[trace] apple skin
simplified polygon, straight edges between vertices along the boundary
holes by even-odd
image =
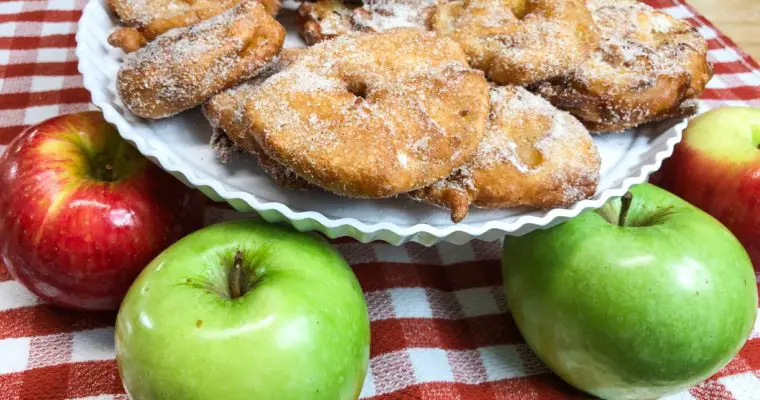
[[[683,135],[683,141],[675,148],[673,156],[664,163],[659,178],[659,185],[714,216],[733,232],[742,243],[749,254],[756,269],[760,272],[760,149],[760,108],[722,108],[707,112],[691,120]]]
[[[142,272],[129,291],[119,311],[116,326],[116,348],[119,371],[128,394],[135,400],[179,399],[188,400],[310,399],[341,400],[358,398],[368,366],[370,335],[368,315],[361,288],[352,271],[337,251],[318,235],[299,233],[284,227],[251,221],[237,221],[210,226],[185,237],[162,253]],[[242,267],[250,283],[250,290],[238,298],[231,298],[228,281],[237,250],[242,253]]]
[[[651,399],[680,391],[709,377],[730,361],[738,352],[750,333],[756,316],[757,294],[755,278],[749,258],[735,237],[715,219],[668,192],[647,183],[632,188],[633,199],[625,228],[617,225],[620,201],[612,200],[599,210],[589,211],[556,227],[505,240],[502,263],[505,290],[510,309],[521,333],[540,358],[560,377],[575,387],[597,396],[610,399]]]
[[[93,310],[115,310],[135,277],[160,251],[189,232],[201,226],[203,197],[151,163],[120,137],[115,129],[105,121],[99,112],[88,112],[57,117],[25,130],[9,146],[0,159],[0,258],[14,277],[40,298],[62,307]]]

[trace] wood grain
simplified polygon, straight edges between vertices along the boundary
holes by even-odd
[[[689,4],[710,20],[714,25],[735,42],[746,52],[756,59],[760,59],[760,0],[688,0]]]

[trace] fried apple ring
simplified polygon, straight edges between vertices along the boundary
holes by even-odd
[[[305,2],[297,9],[297,22],[301,34],[305,41],[310,45],[353,32],[382,32],[390,29],[403,27],[424,29],[430,12],[437,0],[368,0],[361,6],[352,5],[340,0],[318,0],[314,2]]]
[[[123,63],[117,77],[117,91],[124,105],[137,116],[154,119],[171,116],[199,105],[215,94],[255,75],[279,53],[284,41],[284,28],[266,12],[260,4],[251,0],[246,0],[237,7],[191,27],[176,29],[166,33],[136,52],[129,54]]]
[[[223,163],[228,161],[231,153],[246,150],[254,155],[262,169],[270,175],[279,186],[289,188],[299,189],[309,187],[308,183],[302,179],[291,170],[281,165],[265,153],[251,135],[247,134],[249,124],[245,117],[244,108],[246,100],[255,94],[262,83],[272,75],[281,71],[293,62],[303,50],[295,49],[283,49],[279,57],[265,68],[255,77],[233,88],[224,91],[214,96],[204,104],[202,110],[214,130],[211,143]]]
[[[581,0],[460,0],[440,4],[433,10],[429,23],[432,30],[452,38],[462,46],[469,59],[470,65],[485,72],[487,77],[499,84],[512,84],[525,85],[567,74],[580,65],[599,44],[599,36],[590,13]]]
[[[238,5],[242,0],[108,0],[109,6],[120,20],[128,28],[118,28],[109,36],[108,41],[112,46],[120,48],[126,52],[135,51],[165,32],[175,28],[186,27],[215,16]],[[274,15],[278,12],[280,5],[279,0],[259,0],[266,10]]]
[[[697,112],[696,103],[692,100],[699,97],[712,75],[712,69],[707,59],[707,43],[691,25],[641,3],[633,1],[598,1],[587,1],[596,23],[601,28],[602,46],[571,74],[538,84],[533,89],[559,108],[569,111],[578,118],[593,132],[614,132],[670,117],[684,117]]]
[[[600,169],[600,157],[590,135],[580,122],[568,113],[559,110],[543,99],[520,87],[514,86],[501,86],[490,89],[491,108],[485,134],[472,160],[449,177],[421,190],[409,194],[412,198],[452,209],[451,220],[458,223],[466,216],[471,204],[485,208],[505,208],[519,206],[528,206],[547,209],[568,206],[595,193],[599,179]]]
[[[467,66],[464,54],[456,43],[433,33],[410,29],[397,29],[382,33],[351,34],[318,44],[306,50],[300,58],[283,71],[266,80],[247,101],[245,112],[251,127],[248,131],[267,154],[312,184],[344,196],[358,198],[383,198],[423,187],[447,176],[472,156],[483,134],[488,111],[488,86],[483,74]]]

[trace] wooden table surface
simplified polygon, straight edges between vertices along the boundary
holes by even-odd
[[[756,60],[760,60],[760,0],[687,0],[687,2],[708,18],[715,25]]]

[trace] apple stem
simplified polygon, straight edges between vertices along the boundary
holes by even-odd
[[[114,172],[114,167],[109,163],[108,162],[105,166],[105,170],[106,170],[105,174],[106,176],[106,180],[109,181],[109,182],[114,180],[115,170]]]
[[[621,198],[621,207],[618,221],[618,225],[621,227],[625,226],[626,219],[632,202],[633,196],[631,192],[626,192]]]
[[[233,267],[231,272],[231,276],[229,282],[230,296],[233,300],[241,296],[241,287],[240,283],[242,271],[242,252],[239,250],[237,250],[234,259]]]

